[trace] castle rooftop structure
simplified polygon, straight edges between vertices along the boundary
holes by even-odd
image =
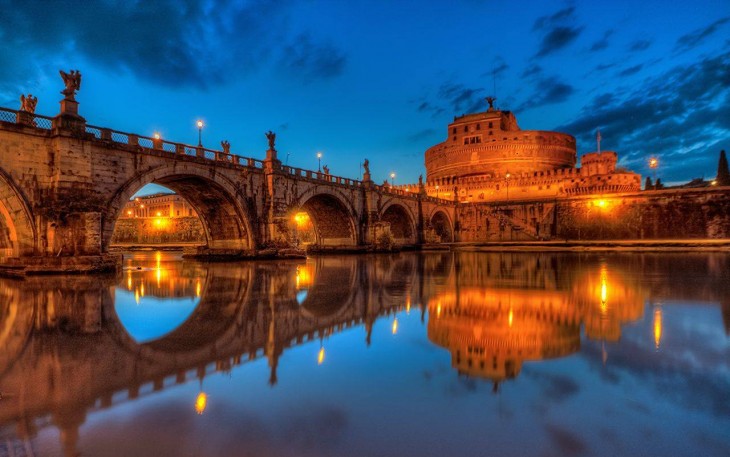
[[[486,112],[468,114],[456,117],[448,127],[446,140],[428,149],[425,154],[425,164],[427,173],[426,190],[429,195],[466,202],[552,198],[563,196],[638,191],[641,186],[641,176],[632,172],[617,169],[617,154],[612,151],[595,152],[584,154],[581,159],[582,168],[576,168],[577,157],[575,137],[564,133],[532,130],[521,130],[513,113],[493,108],[494,98],[488,97],[489,107]]]

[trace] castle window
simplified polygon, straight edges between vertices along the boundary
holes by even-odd
[[[491,131],[489,131],[489,135],[493,135],[493,132]]]
[[[493,128],[493,122],[489,122],[489,127],[490,129]]]
[[[464,128],[464,132],[468,132],[468,126],[465,125]]]
[[[452,133],[455,134],[456,134],[456,129],[454,126],[452,129]]]
[[[479,130],[480,130],[480,125],[478,122],[476,125],[476,129]]]

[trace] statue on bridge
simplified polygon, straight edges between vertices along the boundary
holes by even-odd
[[[37,98],[30,94],[26,97],[25,95],[21,94],[20,98],[21,106],[20,110],[26,112],[31,113],[35,113],[37,102]]]
[[[324,164],[323,169],[325,175],[330,175],[330,171],[327,165],[325,165]]]
[[[264,134],[267,137],[269,145],[269,150],[274,151],[275,151],[275,144],[276,134],[272,131],[270,130]]]
[[[229,141],[225,140],[223,140],[222,142],[221,140],[221,145],[222,149],[225,154],[230,154],[230,145]]]
[[[76,70],[70,70],[70,73],[67,73],[62,70],[58,70],[61,76],[65,85],[65,89],[61,92],[67,100],[71,100],[75,101],[75,95],[76,91],[80,90],[81,80],[81,75],[80,71]]]

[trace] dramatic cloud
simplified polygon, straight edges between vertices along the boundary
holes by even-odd
[[[621,71],[618,74],[619,77],[623,77],[635,74],[639,72],[642,68],[643,66],[642,64],[638,64],[633,66],[632,66]]]
[[[675,47],[675,52],[682,52],[693,48],[701,44],[704,40],[712,35],[722,26],[730,21],[730,17],[724,17],[714,22],[708,26],[702,29],[696,30],[688,34],[681,36],[677,41]]]
[[[439,88],[438,96],[452,107],[455,114],[481,111],[485,110],[484,93],[483,89],[473,89],[464,87],[462,84],[446,83]]]
[[[540,75],[542,73],[542,69],[539,65],[535,64],[531,64],[527,67],[526,67],[522,74],[522,78],[527,78]]]
[[[636,40],[628,46],[628,50],[631,52],[637,52],[642,51],[647,49],[651,46],[652,42],[648,40]]]
[[[321,79],[328,79],[339,75],[343,70],[346,60],[344,54],[331,44],[327,43],[321,44],[314,43],[310,35],[304,34],[296,38],[293,43],[285,47],[280,64],[284,67],[290,69],[292,74],[298,75],[300,79],[306,82]]]
[[[516,111],[526,110],[531,108],[558,103],[565,101],[573,94],[574,88],[570,85],[561,81],[556,77],[552,76],[538,79],[535,92]]]
[[[590,48],[590,51],[593,52],[605,49],[607,48],[609,44],[608,40],[614,32],[614,30],[607,30],[602,37],[602,38],[593,43]]]
[[[0,78],[0,91],[3,83],[37,79],[47,71],[28,62],[49,62],[62,57],[68,60],[75,56],[110,69],[128,71],[142,79],[170,87],[192,86],[205,88],[226,82],[259,69],[277,55],[297,58],[290,75],[295,78],[329,77],[341,71],[344,60],[343,53],[330,45],[317,43],[309,36],[292,49],[279,43],[288,43],[287,12],[290,1],[265,0],[245,3],[230,1],[217,3],[213,9],[205,2],[189,0],[165,0],[153,2],[97,1],[71,6],[66,2],[14,2],[10,0],[0,0],[0,34],[5,42],[0,52],[0,63],[10,63]],[[17,78],[20,72],[25,78]]]
[[[626,166],[642,171],[647,154],[661,152],[663,159],[663,180],[668,180],[691,173],[699,175],[716,165],[719,143],[727,138],[730,133],[730,52],[726,52],[689,65],[677,66],[647,81],[620,99],[612,98],[608,99],[606,94],[599,95],[583,109],[577,120],[557,129],[575,135],[579,143],[579,149],[586,150],[584,145],[591,144],[595,128],[600,127],[607,147],[618,151]]]
[[[569,7],[558,11],[554,14],[538,18],[533,26],[533,30],[538,31],[542,33],[542,40],[537,53],[536,57],[544,57],[565,47],[574,41],[580,34],[583,30],[583,27],[576,27],[570,23],[575,21],[574,11],[574,7]]]

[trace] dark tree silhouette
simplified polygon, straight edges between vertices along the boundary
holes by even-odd
[[[644,186],[644,190],[649,190],[653,188],[653,184],[651,178],[652,177],[647,176],[645,182]]]
[[[716,177],[717,185],[722,186],[726,186],[730,185],[730,172],[728,166],[728,161],[726,157],[725,150],[721,150],[719,159],[718,164],[717,176]]]

